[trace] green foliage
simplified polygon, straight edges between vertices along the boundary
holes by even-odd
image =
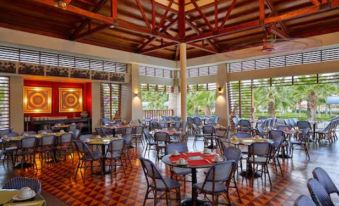
[[[188,92],[187,99],[187,114],[191,116],[194,115],[210,115],[214,113],[215,107],[215,97],[216,99],[215,91],[190,91],[192,92]]]
[[[152,110],[152,109],[156,110],[161,109],[167,109],[166,103],[168,100],[168,93],[152,91],[143,91],[141,95],[142,97],[142,102],[148,104],[142,109],[148,109]]]

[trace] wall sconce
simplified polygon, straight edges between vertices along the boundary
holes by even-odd
[[[222,87],[218,87],[218,93],[221,94],[223,93],[223,88]]]
[[[138,91],[134,91],[134,96],[138,96]]]

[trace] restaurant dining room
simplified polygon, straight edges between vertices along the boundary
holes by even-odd
[[[201,206],[233,205],[238,206],[339,206],[339,0],[64,0],[0,0],[0,206],[160,206],[164,205]]]

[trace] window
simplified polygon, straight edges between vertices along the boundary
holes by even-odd
[[[0,77],[0,130],[9,128],[9,78],[7,77]]]
[[[101,96],[102,112],[102,116],[103,118],[114,119],[119,119],[120,117],[120,110],[121,106],[120,102],[121,92],[121,85],[117,84],[104,83],[102,84],[101,85]]]

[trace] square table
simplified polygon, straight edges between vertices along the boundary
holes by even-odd
[[[37,196],[31,199],[31,200],[16,202],[12,200],[12,197],[20,192],[18,191],[20,190],[14,190],[8,189],[10,190],[4,189],[0,189],[0,205],[7,206],[18,206],[22,205],[33,206],[41,206],[45,205],[45,201],[43,197],[39,194],[35,195]]]

